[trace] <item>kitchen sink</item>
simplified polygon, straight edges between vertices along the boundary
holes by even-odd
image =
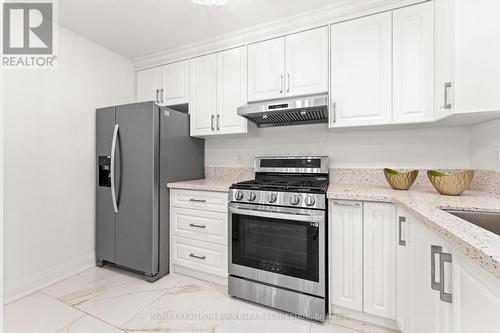
[[[473,211],[464,211],[448,210],[444,210],[447,212],[462,219],[478,226],[496,234],[500,236],[500,213],[477,212]]]

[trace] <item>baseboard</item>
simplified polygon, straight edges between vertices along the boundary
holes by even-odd
[[[206,281],[225,286],[228,286],[228,278],[226,277],[217,276],[196,270],[191,269],[176,265],[172,265],[173,270],[172,271],[179,274],[185,275]]]
[[[4,290],[4,304],[7,304],[32,293],[68,278],[89,268],[95,266],[95,253],[90,253],[90,254],[80,257],[71,260],[52,267],[16,281],[9,288]]]

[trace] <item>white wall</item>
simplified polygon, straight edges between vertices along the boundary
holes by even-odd
[[[307,125],[303,126],[281,127],[258,129],[253,127],[247,136],[232,136],[210,137],[206,138],[206,166],[252,166],[254,157],[258,155],[292,155],[309,154],[328,155],[330,159],[330,166],[344,168],[378,168],[386,166],[404,168],[465,168],[469,166],[468,143],[468,129],[460,127],[454,128],[412,129],[388,130],[356,130],[341,132],[334,132],[327,129],[325,125]]]
[[[135,97],[135,73],[132,64],[126,59],[67,30],[59,28],[58,68],[50,70],[10,70],[5,73],[5,243],[5,299],[11,299],[86,267],[94,264],[95,184],[95,108],[115,104],[132,102]]]
[[[470,167],[476,169],[493,170],[500,171],[500,119],[487,122],[470,127]]]

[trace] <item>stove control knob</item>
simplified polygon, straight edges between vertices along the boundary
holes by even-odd
[[[256,194],[254,192],[250,192],[248,195],[248,201],[254,201],[256,198]]]
[[[275,203],[277,199],[277,195],[274,193],[269,193],[267,196],[267,201],[270,203]]]
[[[244,196],[242,192],[241,191],[237,191],[235,194],[235,199],[238,201],[242,200]]]
[[[312,196],[306,196],[306,199],[305,197],[304,201],[307,206],[314,206],[315,202],[315,198]]]
[[[296,194],[293,194],[294,195],[290,196],[290,199],[289,200],[290,204],[294,205],[298,205],[300,201],[300,197]]]

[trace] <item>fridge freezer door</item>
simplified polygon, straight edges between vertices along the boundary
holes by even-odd
[[[159,189],[159,108],[151,102],[145,102],[116,107],[116,122],[119,126],[117,157],[117,179],[118,211],[116,218],[115,249],[115,258],[114,263],[125,267],[143,272],[147,275],[155,275],[158,271],[158,219],[159,209],[158,205]]]
[[[109,182],[102,180],[102,183],[99,182],[99,160],[105,165],[104,160],[110,160],[111,156],[112,135],[115,123],[115,107],[109,107],[96,110],[96,170],[97,174],[96,181],[96,258],[100,261],[105,261],[114,262],[115,256],[115,215],[113,209],[111,187],[107,186]]]

